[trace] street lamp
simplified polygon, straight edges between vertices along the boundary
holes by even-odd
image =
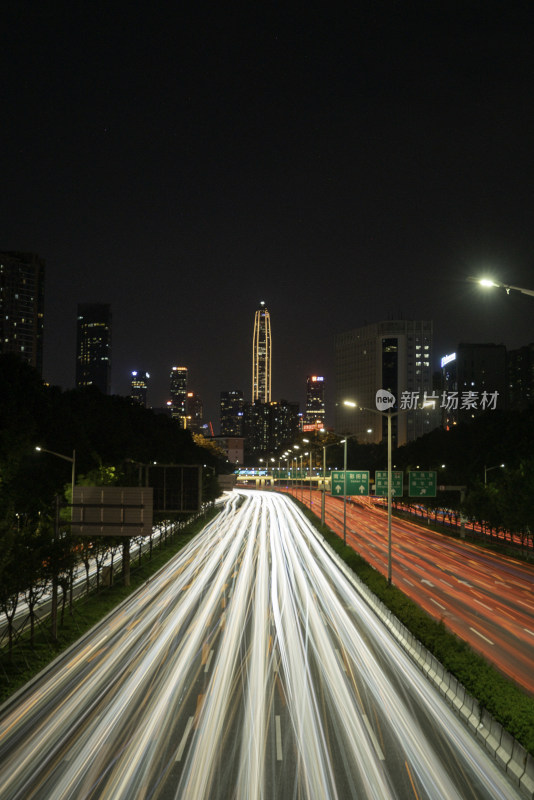
[[[388,542],[388,583],[391,584],[392,578],[392,535],[391,531],[392,515],[392,422],[392,418],[397,416],[399,412],[392,412],[391,408],[384,412],[378,410],[361,407],[352,401],[345,400],[344,405],[372,413],[387,417],[387,497],[388,501],[387,505],[388,509],[387,518]]]
[[[525,295],[534,296],[534,290],[524,288],[507,284],[487,278],[477,279],[479,278],[469,277],[468,280],[476,283],[485,288],[504,288],[509,295],[511,289],[512,290],[517,291]]]
[[[502,463],[497,465],[487,468],[489,467],[484,466],[484,483],[486,486],[487,482],[487,473],[491,471],[492,470],[499,468],[504,468],[506,464]]]
[[[74,497],[75,475],[76,470],[75,466],[76,460],[76,452],[74,448],[72,457],[67,456],[47,449],[36,445],[35,450],[37,451],[46,453],[51,454],[64,460],[71,462],[72,466],[71,473],[71,484],[72,496],[71,503],[74,504]],[[71,519],[72,517],[73,509],[71,505]]]
[[[340,443],[336,442],[332,442],[322,446],[323,452],[323,474],[322,491],[321,514],[321,521],[324,526],[325,523],[325,502],[326,480],[326,449],[332,446],[336,446]]]

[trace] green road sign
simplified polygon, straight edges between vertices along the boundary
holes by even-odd
[[[436,497],[437,479],[437,471],[420,471],[409,471],[409,497]]]
[[[347,470],[346,475],[346,495],[352,495],[365,496],[369,494],[369,471],[351,471]],[[345,483],[344,476],[344,471],[333,471],[331,474],[331,494],[334,496],[344,496]]]
[[[387,496],[388,492],[388,474],[387,470],[383,470],[379,471],[375,471],[375,496]],[[391,488],[392,497],[399,497],[403,496],[403,471],[392,471],[392,490]]]

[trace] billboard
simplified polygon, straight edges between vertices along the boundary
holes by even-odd
[[[202,502],[202,465],[165,465],[155,464],[146,466],[145,484],[153,489],[153,510],[160,513],[193,513],[200,510]]]
[[[147,487],[87,486],[74,486],[71,529],[73,535],[86,536],[149,536],[152,530],[153,518],[153,502],[152,489]]]

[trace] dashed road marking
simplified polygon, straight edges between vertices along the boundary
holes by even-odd
[[[176,762],[180,762],[187,743],[188,738],[193,724],[194,718],[192,715],[188,720],[184,733],[177,752],[175,759]]]

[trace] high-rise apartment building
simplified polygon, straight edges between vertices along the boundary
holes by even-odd
[[[194,432],[200,432],[203,421],[203,404],[199,395],[194,392],[188,391],[186,395],[186,427]]]
[[[265,302],[261,301],[258,309],[255,314],[253,336],[252,381],[252,402],[259,401],[265,403],[271,402],[271,331],[270,314],[265,306]]]
[[[446,355],[441,359],[442,375],[442,389],[445,393],[448,401],[441,408],[442,419],[440,424],[447,429],[459,423],[468,421],[483,413],[484,409],[480,401],[483,393],[491,396],[496,392],[496,408],[505,409],[507,402],[506,357],[506,346],[487,343],[460,343],[454,353]],[[473,399],[472,403],[467,400],[468,392]]]
[[[110,304],[92,303],[90,304],[78,304],[77,325],[76,370],[76,388],[82,388],[94,386],[105,394],[109,394],[111,389],[111,344],[112,320]]]
[[[244,401],[242,390],[229,390],[220,393],[220,434],[224,437],[243,437],[243,431]]]
[[[187,393],[187,382],[188,372],[187,367],[181,367],[173,366],[170,375],[171,418],[181,421],[182,424],[185,428]]]
[[[307,377],[306,388],[306,405],[304,419],[304,425],[319,428],[323,428],[325,419],[325,401],[324,396],[325,382],[324,377],[315,375]]]
[[[43,331],[45,262],[35,254],[15,252],[0,253],[0,353],[16,353],[38,371],[42,377],[43,359]]]
[[[263,403],[259,400],[254,403],[246,403],[244,407],[244,423],[243,430],[246,441],[247,456],[252,457],[256,455],[273,455],[294,442],[299,433],[300,425],[299,404],[282,400],[278,402]]]
[[[361,442],[379,442],[386,437],[387,419],[364,409],[376,409],[375,399],[377,390],[386,389],[397,398],[397,404],[393,410],[399,410],[401,393],[420,394],[421,402],[415,407],[401,411],[392,421],[393,442],[399,446],[420,436],[439,424],[435,408],[420,408],[425,392],[432,394],[432,350],[433,328],[431,321],[390,320],[368,325],[336,336],[335,352],[336,366],[336,392],[335,429],[342,433],[354,433]],[[353,401],[362,411],[344,405],[345,400]]]
[[[508,351],[507,358],[508,404],[508,408],[514,410],[522,410],[527,408],[534,403],[534,342],[520,348]]]
[[[148,383],[150,376],[147,371],[134,370],[131,374],[132,376],[130,397],[131,397],[133,401],[147,408],[148,390]]]

